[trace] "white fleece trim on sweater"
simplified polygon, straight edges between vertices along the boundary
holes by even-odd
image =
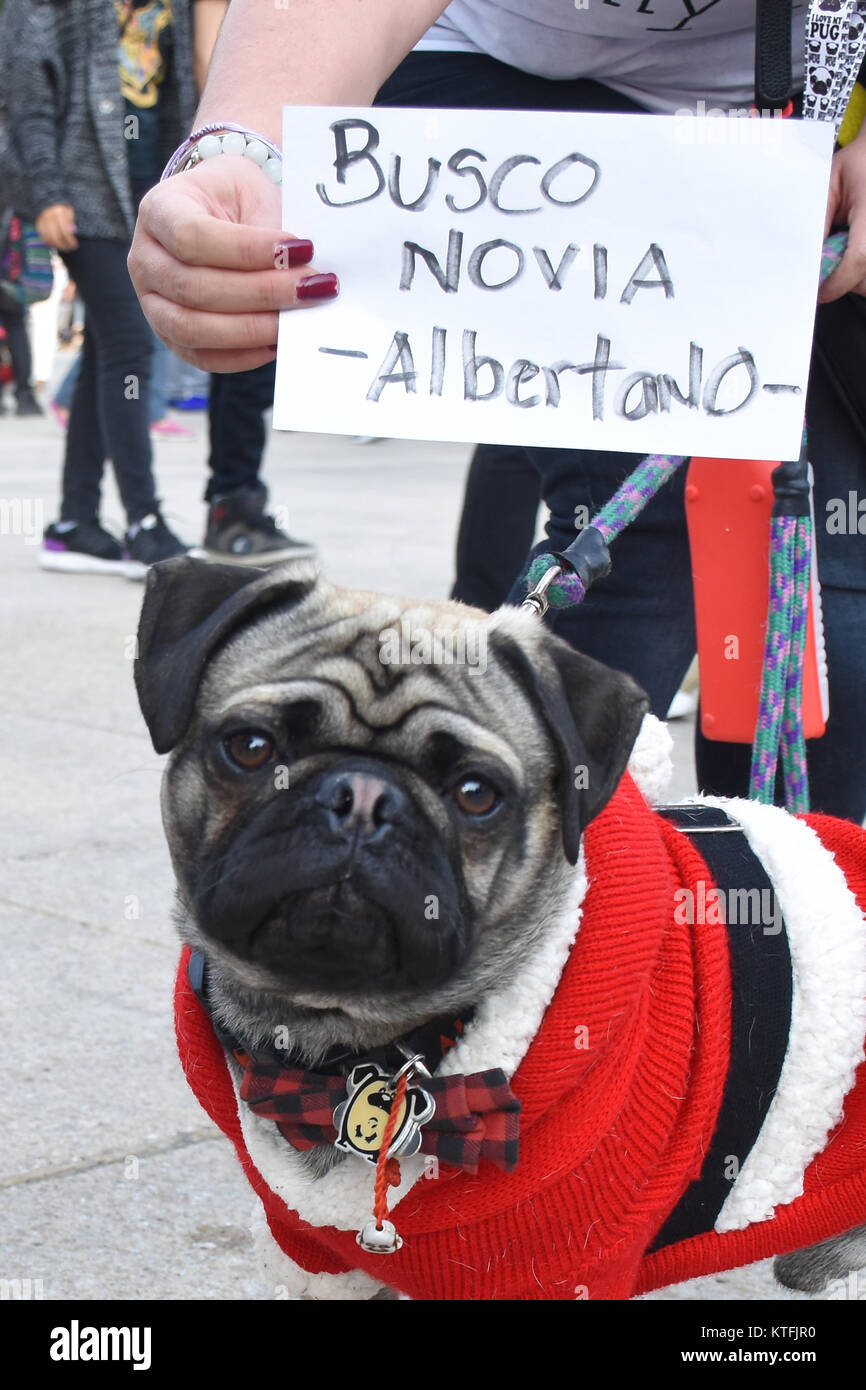
[[[257,1255],[258,1273],[256,1296],[282,1301],[366,1301],[375,1298],[386,1286],[360,1270],[356,1270],[335,1274],[309,1272],[297,1265],[281,1248],[274,1239],[266,1220],[262,1206],[257,1200],[250,1224]]]
[[[567,903],[534,955],[521,971],[518,982],[488,997],[481,1003],[471,1024],[444,1061],[439,1073],[471,1072],[499,1066],[509,1078],[514,1074],[538,1029],[561,976],[580,923],[581,907],[588,886],[582,850]],[[328,1226],[347,1231],[359,1231],[372,1213],[374,1169],[370,1163],[350,1156],[323,1177],[313,1179],[298,1153],[293,1152],[273,1122],[255,1114],[239,1097],[240,1071],[230,1057],[227,1061],[238,1101],[238,1110],[244,1141],[251,1159],[271,1190],[305,1221],[314,1226]],[[401,1181],[390,1197],[389,1207],[393,1208],[430,1169],[423,1153],[400,1161]]]
[[[645,799],[652,806],[660,805],[664,800],[673,777],[673,767],[672,752],[674,743],[667,724],[648,712],[644,717],[628,763],[628,770]]]
[[[793,975],[791,1032],[779,1082],[761,1131],[714,1225],[721,1233],[771,1218],[777,1205],[786,1204],[803,1194],[803,1173],[841,1117],[844,1099],[854,1082],[855,1069],[863,1059],[866,1030],[866,922],[838,864],[812,828],[778,808],[744,800],[728,800],[707,796],[696,800],[719,807],[743,825],[748,843],[762,862],[774,888],[787,928]]]

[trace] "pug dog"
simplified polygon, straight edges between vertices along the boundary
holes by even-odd
[[[864,836],[839,822],[815,827],[749,802],[705,803],[751,859],[766,861],[784,916],[786,950],[762,961],[809,1032],[819,1008],[839,1024],[832,1057],[815,1063],[775,1025],[766,1047],[775,1082],[736,1051],[732,958],[743,956],[726,921],[682,922],[679,905],[714,881],[700,852],[702,835],[652,812],[626,769],[649,703],[635,682],[563,644],[534,616],[506,607],[491,615],[451,602],[425,603],[333,587],[302,561],[260,572],[180,557],[151,568],[142,612],[134,679],[156,752],[170,754],[162,790],[163,817],[177,883],[177,923],[184,946],[175,994],[179,1049],[192,1090],[234,1144],[276,1242],[282,1290],[305,1298],[619,1298],[771,1254],[787,1257],[779,1271],[793,1287],[813,1287],[866,1262],[866,1172],[844,1156],[866,1118],[861,1062],[866,1021],[866,930],[852,887],[864,884]],[[799,963],[822,922],[839,949],[803,1003]],[[750,1084],[771,1097],[742,1141],[729,1128]],[[832,1154],[834,1175],[826,1212],[814,1200],[814,1172]]]

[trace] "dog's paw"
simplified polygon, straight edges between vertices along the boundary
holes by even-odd
[[[811,1294],[823,1293],[832,1282],[866,1266],[866,1227],[859,1227],[842,1235],[797,1252],[777,1258],[774,1262],[774,1273],[777,1281],[787,1288]],[[866,1277],[864,1277],[864,1293],[866,1293]]]

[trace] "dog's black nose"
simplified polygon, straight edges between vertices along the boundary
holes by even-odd
[[[386,833],[389,826],[401,819],[408,806],[407,798],[399,788],[370,773],[345,769],[332,772],[325,777],[316,793],[316,801],[326,809],[332,830],[338,835],[348,839],[369,838]]]

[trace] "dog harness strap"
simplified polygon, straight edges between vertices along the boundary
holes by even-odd
[[[716,1127],[699,1177],[690,1184],[655,1238],[652,1251],[712,1230],[726,1198],[760,1132],[777,1087],[787,1049],[791,1025],[792,969],[786,930],[772,884],[738,824],[716,806],[688,805],[658,808],[658,813],[691,838],[707,865],[713,880],[705,885],[705,902],[693,904],[689,921],[697,932],[710,920],[727,924],[732,978],[732,1006],[730,1062]]]

